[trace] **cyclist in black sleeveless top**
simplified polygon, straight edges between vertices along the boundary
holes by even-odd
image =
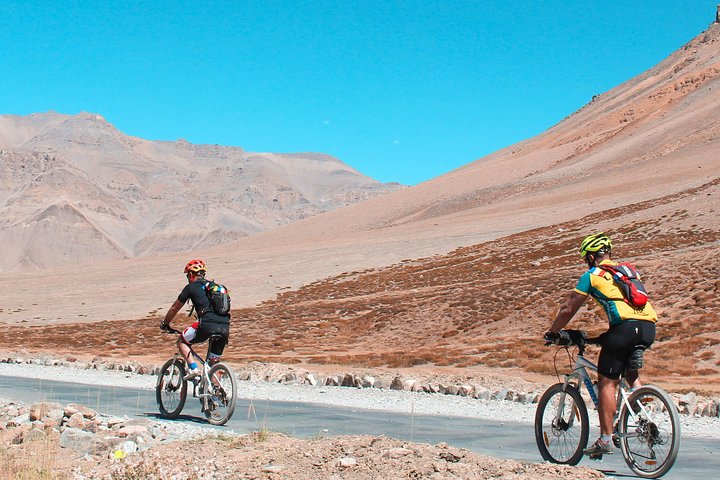
[[[216,314],[211,306],[205,290],[205,283],[206,267],[203,261],[195,259],[187,263],[184,272],[189,283],[183,289],[176,300],[170,308],[160,326],[164,330],[168,329],[172,320],[189,299],[197,316],[197,320],[187,327],[178,338],[177,343],[179,350],[186,360],[189,368],[187,378],[196,378],[199,374],[199,368],[195,361],[191,358],[189,345],[207,341],[211,335],[218,334],[222,336],[221,340],[212,342],[210,346],[209,363],[213,364],[218,363],[228,341],[230,317]]]

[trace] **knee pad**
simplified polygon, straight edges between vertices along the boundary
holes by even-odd
[[[644,360],[643,356],[646,348],[645,346],[636,346],[631,352],[628,357],[627,368],[629,370],[638,370],[642,368],[644,364]]]

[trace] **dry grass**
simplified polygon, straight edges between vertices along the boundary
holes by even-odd
[[[59,448],[57,436],[49,436],[44,439],[26,442],[19,445],[9,445],[11,439],[4,438],[3,443],[0,447],[0,480],[58,480],[67,478],[67,475],[59,470],[57,458]]]

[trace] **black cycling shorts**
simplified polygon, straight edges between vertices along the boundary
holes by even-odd
[[[642,345],[649,347],[654,341],[656,332],[655,323],[650,321],[629,320],[611,327],[602,337],[602,347],[598,362],[598,372],[609,379],[618,379],[625,371],[629,355],[635,346]]]
[[[229,332],[229,323],[217,323],[208,318],[208,315],[205,315],[202,320],[195,322],[187,328],[185,330],[182,335],[185,342],[193,345],[207,341],[213,335],[220,335],[222,338],[210,342],[208,346],[208,352],[214,356],[219,357],[221,356],[228,342]]]

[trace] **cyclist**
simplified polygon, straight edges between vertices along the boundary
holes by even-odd
[[[602,232],[584,238],[579,250],[589,269],[580,278],[576,286],[560,309],[549,330],[545,335],[545,341],[553,341],[561,337],[561,329],[565,327],[590,295],[603,308],[609,320],[609,328],[601,337],[601,350],[598,361],[599,417],[601,437],[589,448],[583,452],[593,458],[599,458],[604,454],[613,454],[612,433],[617,391],[620,375],[624,372],[627,381],[631,388],[635,389],[641,386],[638,369],[642,366],[642,351],[634,348],[639,345],[649,347],[655,338],[656,313],[649,301],[642,309],[632,307],[623,300],[622,292],[614,283],[611,275],[597,266],[605,264],[616,265],[611,259],[612,244],[610,238]]]
[[[186,264],[184,271],[189,283],[183,289],[176,300],[170,308],[160,326],[161,330],[168,330],[171,322],[177,313],[189,299],[196,313],[197,319],[178,336],[177,343],[180,352],[186,360],[189,370],[186,379],[196,378],[200,372],[197,364],[191,356],[189,344],[203,343],[213,334],[222,334],[222,339],[211,343],[209,350],[208,360],[211,365],[218,363],[228,341],[230,317],[215,314],[205,291],[205,283],[206,267],[204,262],[198,259],[194,259]]]

